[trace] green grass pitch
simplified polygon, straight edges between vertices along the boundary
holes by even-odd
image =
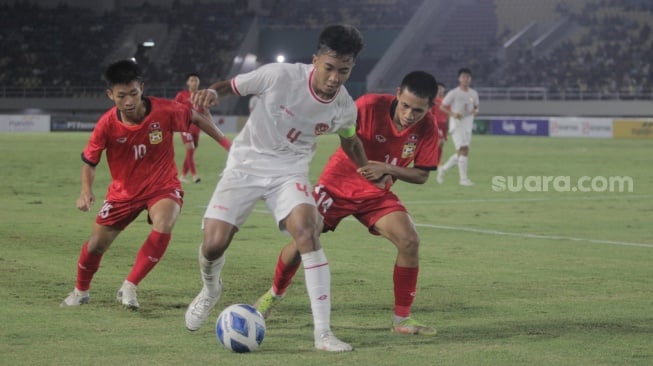
[[[201,286],[196,256],[201,237],[200,220],[227,155],[205,135],[196,154],[202,183],[185,185],[185,203],[166,256],[139,286],[140,311],[123,310],[114,295],[130,269],[135,255],[150,229],[143,214],[112,244],[91,287],[91,304],[73,309],[59,309],[59,303],[74,286],[78,252],[89,234],[95,214],[76,211],[75,202],[79,193],[80,153],[89,135],[85,133],[13,134],[0,134],[1,175],[0,186],[0,315],[0,365],[14,365],[422,365],[653,365],[653,198],[652,141],[474,136],[468,168],[474,187],[458,187],[456,169],[450,170],[443,185],[436,184],[434,172],[426,185],[399,183],[394,188],[410,211],[421,235],[419,288],[412,315],[439,330],[438,337],[400,336],[389,331],[393,302],[392,277],[395,249],[387,240],[372,236],[355,220],[345,220],[336,232],[321,236],[332,271],[332,326],[336,334],[356,348],[351,354],[331,354],[313,350],[311,317],[301,269],[287,295],[268,321],[266,337],[259,353],[233,354],[218,345],[213,327],[219,311],[231,303],[251,303],[269,287],[279,250],[289,239],[278,232],[263,204],[258,205],[230,247],[223,275],[225,289],[210,322],[193,334],[184,328],[184,311]],[[572,184],[582,176],[592,177],[601,189],[609,177],[631,177],[631,191],[562,192],[538,187],[536,177],[570,177]],[[321,137],[310,175],[314,181],[337,143],[337,136]],[[527,187],[497,192],[495,177],[531,177]],[[99,167],[94,192],[101,202],[110,176],[104,161]],[[177,163],[183,159],[181,144],[177,138]],[[453,152],[448,142],[443,160]]]

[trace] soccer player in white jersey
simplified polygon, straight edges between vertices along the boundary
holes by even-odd
[[[220,275],[225,259],[224,254],[235,234],[243,224],[258,200],[263,199],[276,220],[279,230],[288,232],[298,245],[304,268],[305,280],[313,314],[315,345],[317,349],[335,352],[352,351],[351,346],[335,337],[330,328],[331,295],[330,290],[330,271],[327,260],[319,242],[318,215],[308,176],[309,166],[315,151],[316,137],[328,133],[339,133],[342,149],[359,166],[365,166],[367,161],[362,144],[355,134],[357,111],[355,104],[343,85],[350,75],[357,55],[363,47],[362,37],[358,30],[350,26],[335,25],[327,27],[320,34],[317,48],[311,64],[268,64],[248,73],[239,75],[228,81],[219,81],[193,95],[193,102],[196,106],[209,107],[216,104],[219,96],[233,94],[241,96],[254,94],[260,98],[251,113],[243,129],[234,140],[224,170],[206,210],[203,223],[204,237],[198,254],[203,287],[186,312],[186,327],[192,331],[197,330],[207,318],[218,300],[222,288]]]
[[[472,74],[470,69],[466,68],[461,68],[458,72],[458,76],[459,86],[449,91],[444,98],[439,108],[449,115],[449,131],[456,150],[456,151],[447,161],[444,165],[438,168],[437,182],[442,184],[444,179],[444,175],[446,171],[456,165],[458,166],[459,174],[459,184],[465,186],[469,186],[473,185],[467,174],[469,148],[471,141],[474,117],[478,114],[479,108],[479,98],[477,92],[469,86],[472,79]]]

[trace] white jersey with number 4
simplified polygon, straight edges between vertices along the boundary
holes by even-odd
[[[225,169],[235,169],[258,176],[279,176],[298,173],[308,174],[309,164],[314,156],[317,136],[328,133],[335,133],[340,129],[355,126],[357,112],[354,102],[344,86],[340,88],[335,97],[330,100],[324,100],[317,96],[311,86],[314,70],[313,65],[276,63],[265,65],[251,72],[234,77],[231,81],[232,91],[241,96],[255,94],[260,98],[251,112],[243,129],[233,141]]]

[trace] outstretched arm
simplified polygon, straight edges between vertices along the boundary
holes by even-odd
[[[229,151],[231,144],[230,140],[226,137],[224,133],[213,123],[210,113],[207,108],[203,108],[201,113],[193,108],[192,113],[192,123],[196,124],[200,129],[206,133],[221,145],[225,150]]]
[[[199,109],[203,108],[205,109],[217,105],[219,97],[223,97],[229,95],[236,95],[231,86],[231,80],[221,80],[223,81],[218,81],[210,85],[209,88],[196,91],[197,92],[192,93],[191,101],[195,107]]]

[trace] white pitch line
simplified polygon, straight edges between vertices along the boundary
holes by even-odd
[[[468,232],[501,236],[507,236],[527,238],[553,240],[560,240],[604,244],[653,248],[653,244],[647,243],[639,243],[616,241],[604,240],[585,238],[570,237],[554,235],[546,235],[526,233],[520,233],[504,232],[496,230],[480,229],[460,227],[426,224],[420,224],[416,223],[416,227],[424,227],[444,230],[448,230]]]
[[[520,233],[506,232],[495,230],[470,228],[428,224],[415,223],[415,226],[435,229],[457,231],[503,236],[517,237],[534,239],[557,240],[564,241],[585,242],[599,244],[604,244],[624,246],[640,247],[653,248],[653,244],[604,240],[587,238],[582,238],[553,235],[547,235],[527,233]],[[270,214],[268,210],[254,209],[253,212],[263,214]],[[344,221],[357,221],[351,217],[346,217]]]
[[[509,202],[563,202],[576,201],[605,200],[618,199],[622,200],[627,199],[639,199],[652,198],[653,195],[622,195],[620,196],[605,196],[583,197],[565,197],[560,199],[546,198],[508,198],[486,199],[470,199],[448,200],[434,200],[412,201],[401,201],[407,205],[429,205],[441,203],[458,203],[462,204],[471,203]]]

